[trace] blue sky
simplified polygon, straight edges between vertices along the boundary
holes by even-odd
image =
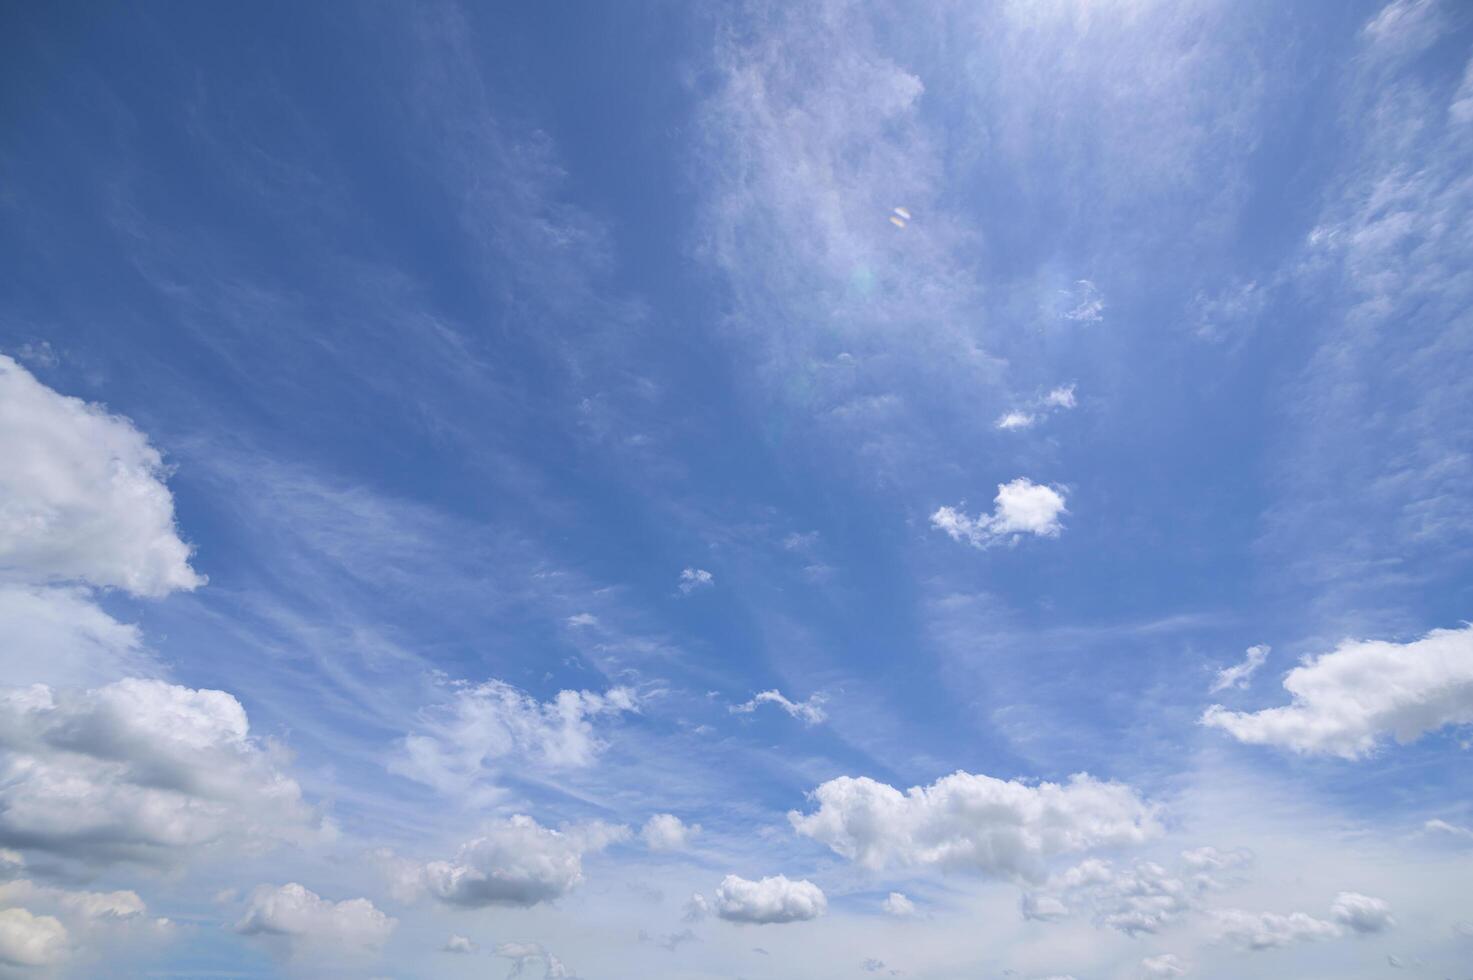
[[[622,5],[184,5],[11,7],[0,53],[0,710],[0,972],[28,976],[133,976],[1150,978],[1464,976],[1473,957],[1473,784],[1467,754],[1473,734],[1473,316],[1473,16],[1451,0],[1303,4],[1060,2],[984,4]]]

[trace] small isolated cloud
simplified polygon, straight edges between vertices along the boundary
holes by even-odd
[[[541,826],[529,816],[517,815],[488,825],[483,835],[462,845],[453,861],[435,861],[420,865],[397,861],[393,867],[400,891],[412,894],[423,890],[445,904],[465,908],[480,908],[492,906],[529,907],[561,897],[583,882],[582,860],[585,855],[600,852],[613,843],[629,839],[629,828],[594,822],[554,830]]]
[[[1230,688],[1246,689],[1252,677],[1266,660],[1270,647],[1263,645],[1257,645],[1247,649],[1245,658],[1241,663],[1219,670],[1209,693],[1216,693]]]
[[[499,944],[493,949],[496,956],[514,961],[507,978],[533,977],[529,970],[540,967],[542,971],[542,980],[575,980],[574,976],[559,959],[537,943],[509,942]]]
[[[1062,315],[1064,319],[1076,322],[1093,323],[1102,321],[1105,304],[1095,283],[1087,279],[1076,280],[1072,289],[1064,293],[1064,305],[1068,308]]]
[[[891,891],[882,904],[883,911],[889,915],[900,918],[907,918],[917,916],[918,910],[914,903],[902,893]]]
[[[1423,830],[1429,833],[1439,834],[1465,840],[1473,840],[1473,829],[1452,824],[1442,819],[1434,818],[1425,822]]]
[[[1342,932],[1336,924],[1299,912],[1284,915],[1270,912],[1254,913],[1236,909],[1228,909],[1213,912],[1213,926],[1216,940],[1249,951],[1258,951],[1338,937]]]
[[[1331,909],[1332,919],[1359,934],[1369,934],[1383,932],[1394,925],[1389,905],[1386,901],[1355,892],[1341,892],[1336,897]]]
[[[441,951],[456,954],[471,954],[478,950],[479,946],[467,937],[457,934],[452,934],[441,948]]]
[[[449,794],[477,793],[491,799],[499,794],[497,783],[505,768],[575,769],[590,765],[606,745],[594,732],[594,722],[639,710],[635,693],[619,686],[600,694],[589,691],[561,690],[552,700],[543,702],[499,679],[473,685],[461,683],[454,686],[447,701],[421,710],[419,730],[403,739],[400,757],[390,762],[390,770]]]
[[[13,907],[0,910],[0,963],[18,967],[49,967],[60,963],[69,952],[68,934],[62,923],[55,916],[37,915],[24,908]]]
[[[651,851],[667,852],[684,850],[689,846],[691,838],[700,832],[700,824],[687,824],[673,814],[662,813],[651,816],[641,830],[641,837]]]
[[[807,880],[791,880],[782,875],[766,877],[757,882],[728,874],[717,889],[713,903],[717,916],[731,922],[762,924],[784,923],[811,920],[825,913],[827,904],[824,894],[818,886]]]
[[[714,585],[714,576],[707,570],[687,567],[681,573],[677,588],[682,594],[689,595],[695,591]]]
[[[822,706],[827,700],[822,694],[816,693],[803,702],[793,702],[777,689],[760,692],[747,702],[733,706],[728,710],[733,713],[753,713],[760,704],[768,703],[776,705],[791,716],[809,725],[817,724],[826,720],[827,716]]]
[[[164,483],[165,468],[161,455],[127,419],[44,386],[14,360],[0,354],[0,472],[0,579],[17,578],[30,583],[67,582],[119,588],[139,596],[159,596],[205,583],[189,564],[191,549],[177,534],[172,495]]]
[[[986,548],[999,543],[1014,543],[1026,534],[1050,538],[1057,537],[1063,530],[1058,518],[1067,512],[1063,491],[1051,486],[1035,484],[1025,477],[998,486],[994,511],[974,518],[955,508],[944,506],[931,515],[930,522],[933,527],[944,532],[955,541],[963,541],[977,548]]]
[[[567,625],[572,628],[580,628],[593,627],[598,625],[599,621],[598,617],[590,613],[585,612],[569,616],[566,621]]]
[[[1200,722],[1223,730],[1244,743],[1279,746],[1302,754],[1326,754],[1354,760],[1372,753],[1389,735],[1404,745],[1445,726],[1473,723],[1473,625],[1457,629],[1436,629],[1421,639],[1403,644],[1385,641],[1346,640],[1329,653],[1307,659],[1284,678],[1283,686],[1293,696],[1290,705],[1253,712],[1236,712],[1214,704],[1205,711]]]
[[[811,814],[789,812],[789,820],[798,833],[825,844],[840,855],[871,869],[932,866],[1024,880],[1039,879],[1041,860],[1061,854],[1141,843],[1160,834],[1154,806],[1143,802],[1130,787],[1077,773],[1064,784],[1046,782],[1034,785],[959,771],[927,786],[902,791],[867,777],[840,777],[821,784],[810,795],[819,808]]]
[[[1158,956],[1146,958],[1141,961],[1141,967],[1144,978],[1170,978],[1186,976],[1187,968],[1184,962],[1174,954],[1167,953]]]
[[[1074,385],[1056,387],[1026,407],[1009,410],[995,422],[995,428],[1006,431],[1015,431],[1029,428],[1056,412],[1073,408],[1077,405]]]
[[[261,886],[252,894],[247,911],[235,928],[242,935],[262,937],[269,941],[283,942],[291,953],[307,948],[347,952],[376,950],[384,944],[397,926],[397,920],[386,915],[364,897],[335,902],[323,898],[300,884],[289,883],[278,887]]]

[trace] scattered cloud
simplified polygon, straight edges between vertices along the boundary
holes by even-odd
[[[805,701],[795,702],[784,696],[780,691],[774,689],[760,692],[747,702],[731,706],[729,711],[733,713],[754,713],[759,705],[766,703],[775,704],[791,716],[810,726],[826,721],[827,715],[822,706],[828,700],[822,694],[814,693]]]
[[[1187,967],[1183,960],[1174,954],[1166,953],[1158,956],[1145,958],[1141,962],[1141,966],[1144,976],[1148,978],[1164,978],[1181,977],[1187,975]]]
[[[530,976],[526,971],[539,966],[543,969],[542,980],[577,980],[574,976],[559,959],[538,943],[514,942],[497,944],[493,951],[496,956],[514,961],[507,978]]]
[[[1438,629],[1412,642],[1346,640],[1329,653],[1309,658],[1287,674],[1282,684],[1292,697],[1291,705],[1252,712],[1236,712],[1214,704],[1201,717],[1202,724],[1220,728],[1244,743],[1272,745],[1304,754],[1329,754],[1352,760],[1371,754],[1389,734],[1404,745],[1445,726],[1473,723],[1473,625],[1458,629]]]
[[[1067,513],[1064,492],[1059,488],[1034,483],[1026,478],[1018,478],[1008,483],[999,485],[993,512],[973,518],[955,508],[944,506],[931,515],[930,522],[933,528],[943,531],[955,541],[964,541],[978,548],[986,548],[999,543],[1015,543],[1025,534],[1051,538],[1059,535],[1063,529],[1059,521],[1060,515]]]
[[[1078,773],[1063,784],[1045,782],[1034,785],[959,771],[928,786],[903,791],[866,777],[842,777],[823,783],[809,795],[820,805],[813,814],[789,813],[790,822],[798,833],[825,844],[837,853],[868,868],[937,866],[1023,880],[1039,879],[1043,859],[1069,853],[1141,843],[1161,833],[1155,810],[1127,786]]]
[[[1236,909],[1226,909],[1213,912],[1214,935],[1217,941],[1233,945],[1248,951],[1258,951],[1289,946],[1301,943],[1335,938],[1341,935],[1341,929],[1333,923],[1299,912],[1284,915],[1270,912],[1254,913]]]
[[[1257,645],[1247,649],[1244,662],[1219,670],[1209,693],[1215,693],[1232,688],[1246,689],[1252,677],[1266,660],[1270,647],[1263,645]]]
[[[690,844],[692,837],[699,833],[701,829],[699,824],[686,824],[673,814],[662,813],[651,816],[643,827],[640,833],[647,847],[653,851],[668,852],[685,850]]]
[[[467,937],[457,934],[452,934],[441,948],[442,952],[457,954],[470,954],[478,951],[479,946]]]
[[[1379,933],[1391,928],[1394,924],[1389,905],[1386,901],[1354,892],[1341,892],[1336,897],[1331,909],[1332,919],[1359,934]]]
[[[242,935],[261,937],[269,942],[284,944],[290,953],[304,950],[350,952],[376,950],[383,946],[397,926],[397,921],[376,908],[368,899],[358,898],[334,902],[323,898],[300,884],[290,883],[278,887],[262,886],[252,893],[246,913],[234,928]]]
[[[1056,387],[1024,408],[1014,409],[1007,412],[996,421],[995,428],[1006,431],[1014,431],[1028,428],[1045,419],[1056,411],[1073,409],[1076,405],[1075,385]]]
[[[886,914],[899,918],[907,918],[917,916],[918,910],[914,903],[905,894],[898,892],[890,892],[883,902],[881,907]]]
[[[752,881],[728,874],[717,888],[713,904],[717,916],[728,921],[758,924],[785,923],[810,920],[822,915],[827,909],[826,897],[819,887],[807,880],[791,880],[783,875],[765,877],[758,881]]]
[[[1065,320],[1087,323],[1096,323],[1102,321],[1105,305],[1102,295],[1093,281],[1086,279],[1076,280],[1072,289],[1064,293],[1064,305],[1068,307],[1062,315]]]
[[[681,594],[688,595],[700,589],[708,588],[714,585],[714,576],[707,570],[688,567],[682,570],[678,584]]]

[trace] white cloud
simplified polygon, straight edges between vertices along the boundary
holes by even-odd
[[[1141,961],[1141,966],[1144,976],[1148,978],[1168,978],[1185,976],[1187,972],[1186,964],[1177,955],[1166,953],[1158,956],[1146,958]]]
[[[1008,411],[995,422],[995,428],[1006,431],[1014,431],[1029,428],[1058,411],[1072,409],[1077,405],[1074,384],[1054,388],[1027,407]]]
[[[33,914],[25,908],[14,907],[0,910],[0,962],[22,967],[47,967],[58,963],[68,954],[68,934],[62,923],[56,917]]]
[[[1006,431],[1011,431],[1029,428],[1035,423],[1036,419],[1034,415],[1023,411],[1015,410],[1006,413],[997,420],[994,427]]]
[[[1247,649],[1244,662],[1219,670],[1209,693],[1214,693],[1231,688],[1246,689],[1252,677],[1266,660],[1270,647],[1263,645],[1256,645]]]
[[[1210,706],[1201,718],[1203,724],[1223,729],[1242,742],[1278,746],[1306,754],[1333,754],[1350,760],[1370,754],[1388,734],[1404,744],[1445,726],[1473,723],[1473,625],[1457,629],[1436,629],[1421,639],[1403,644],[1385,641],[1344,640],[1334,651],[1307,659],[1284,678],[1283,686],[1292,696],[1291,705],[1252,712],[1232,712],[1220,705]]]
[[[1076,406],[1075,386],[1071,384],[1053,389],[1044,396],[1043,403],[1047,406],[1056,408],[1071,409]]]
[[[714,585],[714,576],[707,570],[687,567],[681,573],[678,586],[681,593],[688,595],[697,590]]]
[[[585,612],[569,616],[566,621],[568,626],[575,628],[592,627],[599,625],[599,621],[598,617],[590,613]]]
[[[1333,923],[1299,912],[1284,915],[1270,912],[1254,913],[1236,909],[1214,911],[1214,932],[1217,940],[1252,951],[1290,946],[1298,943],[1335,938],[1341,934],[1340,928]]]
[[[1382,932],[1390,928],[1395,924],[1390,912],[1390,906],[1386,901],[1354,892],[1341,892],[1336,897],[1331,909],[1332,918],[1357,933],[1366,934]]]
[[[1438,818],[1426,820],[1424,830],[1431,833],[1438,833],[1463,839],[1473,840],[1473,829],[1455,825]]]
[[[542,980],[574,980],[573,976],[559,959],[539,944],[520,942],[505,942],[497,945],[494,950],[495,955],[514,961],[508,976],[512,978],[524,976],[529,968],[539,966],[543,968]]]
[[[0,658],[0,685],[45,683],[54,686],[89,686],[104,683],[123,675],[157,672],[158,666],[144,649],[140,630],[135,626],[118,622],[93,602],[85,589],[72,587],[14,586],[0,585],[0,634],[4,635],[4,656]]]
[[[641,836],[649,850],[666,852],[685,850],[690,844],[690,839],[701,831],[700,824],[686,824],[673,814],[661,813],[651,816],[641,830]]]
[[[1086,278],[1075,282],[1073,289],[1066,294],[1066,304],[1069,308],[1062,314],[1064,319],[1077,322],[1094,323],[1102,321],[1105,304],[1096,284]]]
[[[397,926],[397,920],[385,914],[364,897],[335,902],[323,898],[296,882],[276,887],[262,886],[254,891],[245,914],[234,929],[244,935],[280,938],[290,950],[309,949],[347,952],[376,950],[384,944]]]
[[[811,725],[823,722],[828,717],[822,706],[827,700],[822,694],[815,693],[803,702],[795,702],[787,698],[779,691],[774,689],[760,692],[747,702],[729,707],[731,713],[753,713],[760,704],[767,703],[775,704],[791,716]]]
[[[603,693],[564,690],[545,703],[500,680],[491,680],[477,685],[457,684],[448,702],[421,711],[419,731],[404,738],[402,756],[390,763],[390,770],[450,794],[466,793],[479,788],[483,796],[493,799],[500,791],[492,784],[506,767],[562,769],[588,767],[606,745],[594,733],[593,720],[638,710],[635,693],[619,686]]]
[[[1154,807],[1142,801],[1130,787],[1077,774],[1064,784],[1044,782],[1036,786],[958,771],[925,787],[913,787],[904,792],[866,777],[841,777],[821,784],[810,795],[820,806],[813,814],[789,813],[794,830],[869,868],[924,866],[971,870],[1004,877],[1037,879],[1042,859],[1095,848],[1138,844],[1160,833]]]
[[[479,949],[478,945],[467,937],[457,934],[452,934],[441,948],[443,952],[459,954],[470,954],[475,952]]]
[[[701,922],[711,914],[711,905],[709,901],[703,894],[693,893],[684,905],[682,919],[687,922]]]
[[[942,506],[930,518],[931,525],[957,541],[965,541],[975,547],[984,548],[1000,542],[1016,542],[1024,533],[1045,537],[1057,537],[1063,530],[1058,518],[1066,512],[1064,493],[1058,488],[1032,483],[1028,478],[1018,478],[1008,483],[999,485],[993,513],[973,518],[952,507]]]
[[[900,918],[914,917],[918,911],[914,903],[902,893],[891,891],[882,904],[883,911],[892,916]]]
[[[252,737],[244,708],[226,692],[190,689],[155,680],[128,679],[91,690],[53,690],[42,685],[0,692],[0,745],[8,750],[0,769],[0,843],[86,860],[133,860],[168,863],[182,857],[189,848],[215,844],[261,846],[278,841],[311,839],[322,831],[321,819],[304,804],[298,784],[283,773],[275,750]]]
[[[783,875],[765,877],[758,881],[747,880],[735,875],[727,875],[717,889],[713,903],[717,915],[724,920],[746,923],[767,924],[812,920],[823,914],[827,908],[826,898],[820,888],[807,880],[791,880]]]
[[[401,883],[427,891],[433,897],[449,905],[470,908],[494,906],[528,907],[563,896],[583,882],[582,858],[630,837],[628,828],[595,822],[567,827],[560,831],[543,827],[526,815],[518,815],[491,824],[482,835],[462,845],[453,861],[436,861],[403,869],[400,873]]]
[[[193,589],[205,581],[189,565],[190,549],[176,532],[172,496],[163,481],[166,472],[160,455],[129,420],[45,387],[11,358],[0,355],[0,455],[7,463],[0,470],[0,576],[28,583],[70,582],[120,588],[140,596],[160,596],[178,589]]]

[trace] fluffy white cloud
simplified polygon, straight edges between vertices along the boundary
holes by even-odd
[[[699,833],[701,828],[698,824],[686,824],[673,814],[662,813],[653,815],[645,824],[641,831],[641,836],[648,848],[653,851],[676,851],[683,850],[689,846],[691,837]]]
[[[1014,431],[1028,428],[1057,411],[1071,409],[1077,405],[1074,384],[1053,389],[1027,407],[1008,411],[994,423],[996,429],[1007,431]]]
[[[529,816],[519,815],[491,824],[483,835],[462,845],[454,861],[436,861],[400,870],[401,884],[426,891],[441,902],[462,907],[512,906],[527,907],[554,900],[572,890],[583,881],[582,858],[630,837],[629,828],[596,822],[571,826],[560,831],[543,827]]]
[[[1047,406],[1056,408],[1071,409],[1077,405],[1075,390],[1075,386],[1071,384],[1053,389],[1044,396],[1043,403]]]
[[[0,908],[21,908],[32,916],[29,926],[42,919],[60,924],[64,943],[53,952],[74,960],[78,957],[95,960],[123,948],[136,948],[139,943],[173,938],[175,926],[169,919],[149,917],[146,903],[132,890],[102,892],[66,889],[21,878],[0,884]],[[42,926],[43,934],[55,934],[49,926]],[[0,962],[5,960],[5,954],[0,951]]]
[[[727,875],[716,891],[713,903],[717,916],[728,921],[761,924],[783,923],[811,920],[825,913],[827,904],[824,894],[818,886],[807,880],[791,880],[782,875],[766,877],[756,882],[733,875]]]
[[[0,456],[6,463],[0,470],[0,576],[33,584],[62,581],[116,587],[142,596],[160,596],[178,589],[193,589],[205,581],[189,565],[190,549],[176,532],[172,496],[163,481],[166,472],[161,457],[129,420],[47,388],[11,358],[0,355]]]
[[[1091,908],[1095,923],[1133,936],[1156,933],[1199,908],[1199,898],[1216,884],[1203,874],[1188,878],[1171,872],[1155,862],[1141,862],[1128,869],[1117,869],[1105,861],[1090,859],[1048,880],[1045,891],[1024,896],[1023,909],[1025,918],[1048,920],[1063,918],[1069,914],[1073,905]]]
[[[766,703],[775,704],[791,716],[811,725],[822,722],[828,718],[822,706],[827,700],[822,694],[815,693],[803,702],[794,702],[775,689],[774,689],[760,692],[747,702],[732,706],[729,710],[733,713],[753,713],[759,705]]]
[[[999,484],[994,511],[974,518],[952,507],[943,506],[930,516],[931,525],[957,541],[964,541],[975,547],[984,548],[1000,542],[1015,542],[1024,534],[1056,538],[1061,532],[1060,515],[1067,513],[1064,494],[1057,488],[1033,483],[1029,479],[1021,477],[1005,484]]]
[[[573,976],[559,959],[539,944],[520,942],[505,942],[497,945],[494,950],[495,955],[512,960],[513,964],[507,977],[512,978],[526,976],[528,969],[538,966],[543,968],[542,980],[573,980]]]
[[[914,917],[918,911],[914,903],[902,893],[896,892],[890,892],[882,904],[883,911],[892,916],[900,918]]]
[[[1389,905],[1386,901],[1354,892],[1341,892],[1336,897],[1331,909],[1332,919],[1360,934],[1378,933],[1391,928],[1394,924]]]
[[[441,948],[443,952],[459,954],[470,954],[475,952],[479,949],[478,945],[467,937],[457,934],[452,934]]]
[[[276,752],[251,737],[246,712],[234,698],[221,691],[195,690],[155,680],[130,679],[89,690],[55,690],[42,685],[0,691],[0,746],[8,751],[0,762],[0,843],[86,860],[127,859],[167,863],[181,856],[185,849],[227,841],[246,847],[318,834],[321,820],[302,800],[299,786],[282,772]]]
[[[1006,431],[1014,431],[1031,427],[1037,419],[1033,414],[1019,410],[1012,410],[999,417],[995,424],[996,428]]]
[[[1245,689],[1251,678],[1266,660],[1270,647],[1263,645],[1256,645],[1246,650],[1244,660],[1240,663],[1219,670],[1209,693],[1214,693],[1233,688]]]
[[[603,694],[586,691],[561,690],[552,701],[542,702],[501,680],[491,680],[478,685],[458,684],[448,702],[421,711],[420,730],[404,738],[402,756],[390,763],[391,770],[447,793],[466,793],[476,789],[489,798],[500,792],[492,783],[506,766],[565,769],[589,766],[606,744],[594,734],[593,720],[638,710],[636,696],[627,688],[613,688]]]
[[[61,961],[68,954],[68,934],[62,923],[53,916],[35,915],[25,908],[15,907],[0,910],[0,962],[21,967],[40,967],[51,966]]]
[[[376,908],[371,901],[361,898],[333,902],[296,883],[289,883],[278,887],[261,886],[252,894],[246,913],[236,925],[236,931],[244,935],[274,937],[285,942],[289,949],[313,948],[347,952],[373,950],[382,946],[397,926],[397,921]]]
[[[1223,729],[1242,742],[1283,747],[1303,754],[1331,754],[1352,760],[1372,752],[1387,734],[1404,744],[1444,726],[1473,723],[1473,625],[1457,629],[1439,629],[1405,645],[1386,641],[1346,640],[1331,652],[1310,658],[1286,675],[1283,685],[1292,695],[1291,705],[1252,712],[1235,712],[1214,704],[1202,715],[1201,723]]]
[[[795,831],[821,842],[843,856],[875,869],[893,866],[937,866],[1016,878],[1037,879],[1044,858],[1096,848],[1140,843],[1160,833],[1154,807],[1142,801],[1130,787],[1077,774],[1064,784],[1044,782],[1036,786],[958,771],[927,786],[902,791],[869,778],[841,777],[821,784],[810,795],[820,806],[813,814],[789,813]]]
[[[1286,915],[1268,912],[1254,913],[1236,909],[1229,909],[1213,912],[1215,934],[1218,941],[1225,942],[1247,950],[1255,951],[1338,937],[1342,931],[1334,923],[1315,918],[1305,913],[1297,912]]]
[[[714,576],[707,570],[687,567],[681,572],[678,587],[682,593],[688,595],[697,590],[714,585]]]
[[[1141,966],[1144,976],[1148,978],[1168,978],[1185,976],[1187,972],[1186,964],[1174,954],[1167,953],[1158,956],[1142,959]]]

